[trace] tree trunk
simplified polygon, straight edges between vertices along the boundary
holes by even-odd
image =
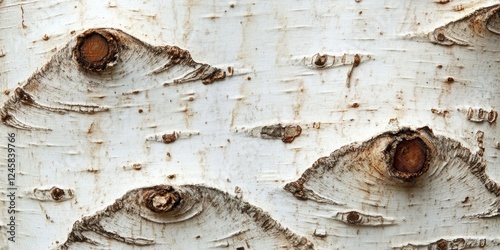
[[[0,0],[0,77],[5,95],[0,96],[3,140],[1,178],[1,249],[202,249],[223,247],[231,249],[500,249],[500,157],[500,131],[497,123],[500,89],[500,6],[498,1],[311,1],[208,2],[204,1],[43,1],[25,2]]]

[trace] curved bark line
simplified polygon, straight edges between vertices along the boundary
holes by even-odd
[[[65,243],[58,248],[62,249],[96,247],[119,248],[122,243],[138,246],[153,246],[157,248],[182,249],[193,249],[219,247],[262,249],[290,248],[297,249],[313,249],[313,245],[304,237],[298,236],[282,226],[259,208],[217,189],[196,185],[171,186],[161,185],[131,190],[105,209],[76,222]]]
[[[357,207],[364,204],[379,209],[383,209],[391,217],[405,216],[424,213],[418,208],[424,206],[437,207],[448,212],[458,218],[463,219],[474,217],[479,218],[489,218],[497,216],[500,208],[500,185],[488,177],[485,172],[486,163],[480,155],[473,153],[458,142],[442,136],[435,136],[429,128],[425,127],[413,130],[407,128],[394,132],[386,132],[362,143],[354,143],[343,147],[333,152],[330,156],[318,159],[311,168],[307,169],[297,181],[286,184],[284,189],[290,192],[298,199],[311,200],[321,203],[317,196],[343,203],[348,207]],[[395,200],[391,197],[403,197],[411,194],[409,200],[399,199]],[[401,168],[399,164],[405,164],[411,168]],[[407,217],[406,220],[416,220],[416,218]],[[317,194],[311,197],[311,193]]]
[[[365,214],[354,211],[351,211],[347,212],[338,212],[334,218],[346,224],[354,225],[369,226],[385,226],[392,225],[396,224],[392,218],[384,218],[383,216],[377,215],[373,215]]]
[[[500,5],[495,5],[479,9],[467,16],[435,29],[433,32],[429,33],[428,37],[431,42],[436,44],[448,46],[454,45],[467,46],[481,46],[498,48],[500,40],[499,33],[500,28],[499,21]]]
[[[497,240],[492,240],[481,238],[456,238],[454,239],[441,239],[437,241],[430,243],[422,243],[420,244],[410,243],[404,246],[398,247],[394,247],[393,249],[407,250],[430,249],[476,249],[481,248],[490,249],[500,246],[500,242]]]
[[[152,46],[120,30],[107,28],[89,29],[77,36],[55,54],[50,61],[17,88],[14,93],[4,104],[0,112],[2,123],[16,128],[29,130],[34,129],[41,129],[36,126],[28,125],[33,118],[30,114],[40,113],[46,116],[71,112],[86,114],[91,114],[109,111],[113,108],[122,106],[130,93],[139,94],[139,90],[160,89],[165,85],[172,83],[178,84],[194,81],[200,81],[205,85],[225,78],[226,74],[224,70],[203,63],[199,63],[193,60],[189,52],[174,46]]]

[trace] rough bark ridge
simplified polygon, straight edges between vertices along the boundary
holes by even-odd
[[[154,249],[164,248],[171,249],[202,249],[222,247],[234,249],[276,249],[280,248],[295,249],[312,249],[313,245],[304,237],[299,236],[284,228],[267,214],[260,209],[230,195],[215,189],[197,185],[186,185],[178,187],[160,185],[130,191],[104,210],[75,223],[67,241],[59,248],[64,249],[79,249],[83,248],[112,249],[124,248],[122,243]]]
[[[36,117],[48,112],[63,114],[70,112],[89,114],[108,111],[117,105],[120,100],[126,97],[116,93],[127,92],[133,94],[138,94],[143,91],[151,89],[157,89],[162,85],[166,86],[201,80],[203,84],[209,84],[217,80],[224,79],[226,75],[224,71],[206,64],[195,62],[187,51],[174,46],[165,46],[155,47],[145,43],[130,35],[120,30],[100,28],[88,30],[79,35],[58,52],[49,62],[13,92],[11,97],[3,106],[0,112],[2,123],[20,129],[39,129],[50,130],[51,128],[40,127],[36,124],[31,125],[31,120],[36,120]]]
[[[476,153],[472,153],[458,142],[448,138],[434,135],[428,127],[412,130],[407,128],[397,131],[384,133],[364,142],[347,145],[335,151],[329,156],[318,159],[297,181],[286,184],[284,188],[300,200],[310,200],[326,206],[333,206],[338,212],[326,221],[335,220],[354,227],[367,226],[394,226],[402,228],[409,228],[433,225],[433,230],[429,231],[425,230],[419,231],[420,238],[427,240],[437,237],[447,237],[446,230],[442,225],[450,223],[453,225],[462,223],[473,224],[488,222],[497,225],[500,218],[500,185],[485,175],[486,162]],[[498,246],[498,239],[491,238],[478,241],[471,239],[469,243],[457,249],[464,249],[466,245],[470,247]],[[425,246],[444,245],[448,247],[438,249],[454,249],[455,243],[447,242],[438,244],[421,243]],[[420,249],[417,245],[409,244],[405,249]],[[402,168],[398,165],[404,163],[414,169]],[[397,199],[393,197],[407,197],[407,199]],[[408,239],[414,233],[408,233]]]

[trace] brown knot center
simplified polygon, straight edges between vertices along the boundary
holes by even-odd
[[[347,221],[352,224],[355,224],[359,222],[360,220],[360,216],[358,212],[352,211],[348,213],[347,217]]]
[[[396,150],[394,157],[393,167],[400,172],[412,174],[416,173],[420,171],[424,168],[426,161],[427,147],[425,143],[419,138],[409,140],[405,140],[401,142],[397,145]]]
[[[102,35],[95,33],[85,39],[80,46],[79,50],[83,60],[87,61],[89,63],[97,63],[104,59],[108,55],[109,51],[109,47],[108,42]]]
[[[112,33],[106,30],[88,30],[77,37],[76,45],[73,50],[74,56],[79,65],[83,68],[87,70],[96,72],[103,71],[113,66],[117,62],[118,56],[118,40]]]
[[[146,205],[151,211],[159,213],[167,212],[172,210],[181,202],[181,197],[179,193],[173,190],[159,189],[161,190],[155,190],[149,194],[146,200]]]

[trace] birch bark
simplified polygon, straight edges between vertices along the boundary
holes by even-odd
[[[163,184],[181,191],[198,183],[203,197],[216,196],[227,201],[215,205],[216,216],[194,217],[205,237],[183,224],[176,230],[186,230],[186,235],[174,242],[154,237],[165,233],[155,231],[140,235],[130,223],[141,223],[142,217],[127,217],[127,213],[114,211],[112,219],[99,221],[105,229],[86,235],[102,244],[78,243],[77,248],[116,246],[139,249],[137,235],[156,242],[143,248],[205,248],[218,246],[236,249],[261,249],[282,244],[291,248],[312,246],[316,249],[370,249],[406,248],[456,249],[473,248],[500,249],[497,182],[500,178],[500,140],[497,113],[500,108],[500,25],[499,2],[495,0],[411,1],[195,1],[24,1],[2,0],[0,4],[0,70],[2,117],[2,165],[0,170],[2,249],[40,249],[61,247],[84,216],[97,216],[128,194]],[[384,151],[358,145],[375,145],[380,149],[392,143],[407,128],[428,141],[430,146],[441,148],[426,172],[412,182],[395,185],[399,179],[375,179],[362,169],[376,162],[386,164]],[[98,72],[86,69],[76,60],[72,48],[78,47],[78,36],[96,28],[102,28],[118,37],[119,54],[116,62]],[[347,154],[322,181],[305,183],[306,188],[314,188],[315,199],[303,200],[291,186],[317,161],[345,145],[358,155]],[[273,222],[274,241],[247,217],[234,217],[227,204],[241,208],[244,203]],[[114,229],[122,238],[109,236],[109,229]],[[12,220],[15,224],[14,236],[9,233]],[[142,211],[148,207],[124,206]],[[329,181],[332,173],[343,177]],[[246,234],[254,238],[244,245]],[[157,202],[169,204],[164,196]],[[424,182],[426,189],[415,189]],[[155,224],[154,230],[166,230]]]

